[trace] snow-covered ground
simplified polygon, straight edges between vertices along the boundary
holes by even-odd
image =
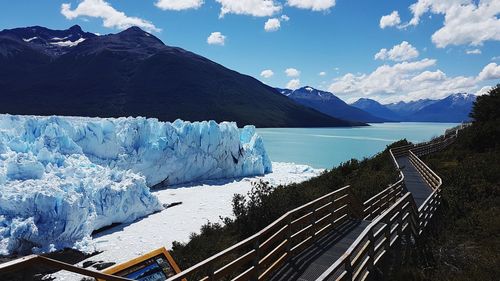
[[[240,129],[232,122],[217,123],[213,121],[195,122],[176,121],[172,123],[139,117],[135,118],[106,118],[18,116],[0,114],[0,256],[14,252],[49,251],[66,247],[73,247],[84,250],[90,246],[88,238],[92,231],[114,223],[126,223],[163,209],[160,201],[148,188],[157,184],[168,185],[214,179],[261,175],[271,171],[271,163],[261,138],[256,134],[253,125]]]
[[[181,204],[150,215],[132,223],[118,226],[100,233],[93,238],[95,250],[104,252],[89,259],[95,261],[111,261],[119,263],[126,261],[163,246],[170,248],[173,241],[187,242],[191,233],[199,231],[201,226],[208,222],[220,222],[219,217],[232,217],[232,210],[231,201],[234,194],[247,194],[251,189],[252,183],[261,180],[269,182],[273,186],[303,181],[320,174],[322,170],[312,168],[308,166],[289,163],[279,163],[273,162],[273,172],[263,176],[247,177],[239,179],[206,181],[200,184],[180,186],[170,189],[166,189],[153,192],[163,204],[182,202]],[[59,280],[78,280],[77,276],[66,272],[59,272],[54,275]]]

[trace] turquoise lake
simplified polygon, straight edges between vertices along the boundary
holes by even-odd
[[[404,138],[413,142],[419,142],[428,140],[435,136],[443,134],[446,129],[456,126],[456,123],[385,123],[381,124],[372,124],[368,127],[344,128],[265,128],[256,130],[262,136],[267,151],[272,161],[281,162],[293,162],[299,164],[306,164],[316,168],[331,168],[352,158],[360,159],[371,156],[383,150],[387,145]]]

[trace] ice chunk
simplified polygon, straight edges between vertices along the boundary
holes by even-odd
[[[207,121],[190,123],[179,120],[172,123],[143,118],[114,118],[46,117],[0,115],[0,254],[7,254],[19,251],[48,251],[65,247],[89,248],[90,234],[95,230],[113,223],[132,221],[163,208],[157,199],[148,188],[157,184],[176,184],[201,180],[259,175],[271,172],[271,162],[265,150],[262,139],[256,134],[253,125],[238,129],[235,123]]]

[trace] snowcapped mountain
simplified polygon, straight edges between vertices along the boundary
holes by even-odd
[[[51,56],[57,56],[68,52],[70,47],[71,48],[90,38],[96,37],[97,35],[88,32],[84,32],[78,25],[75,25],[66,30],[53,30],[39,26],[35,26],[27,28],[18,28],[0,31],[0,36],[2,39],[2,46],[0,46],[0,54],[7,55],[14,55],[16,48],[8,48],[18,45],[18,47],[27,46]],[[28,44],[22,44],[22,42],[26,43]]]
[[[363,110],[377,117],[392,121],[401,121],[401,116],[400,116],[385,106],[374,100],[366,98],[360,98],[355,102],[350,105]]]
[[[172,121],[179,118],[191,121],[203,120],[234,121],[241,125],[253,124],[259,127],[299,127],[350,126],[358,124],[337,119],[298,104],[282,96],[274,89],[249,76],[241,74],[182,48],[166,46],[159,38],[136,27],[130,28],[119,33],[100,36],[82,31],[80,27],[74,26],[67,30],[54,30],[36,26],[0,31],[0,113],[35,115],[68,115],[109,117],[134,116],[155,117],[163,121]]]
[[[408,117],[411,121],[438,122],[461,122],[470,120],[469,114],[476,99],[476,96],[472,94],[459,93],[453,94],[443,99],[430,104],[417,111]]]
[[[385,106],[400,116],[403,117],[411,115],[425,107],[431,104],[436,102],[436,100],[426,99],[419,99],[421,100],[407,102],[401,101],[396,103],[386,104]]]
[[[276,88],[280,93],[297,102],[303,105],[319,111],[333,117],[348,120],[371,123],[388,121],[386,120],[372,115],[360,109],[349,105],[333,94],[329,92],[323,91],[307,86],[294,90]]]
[[[401,102],[383,105],[374,100],[362,98],[351,105],[362,109],[374,115],[379,117],[397,121],[420,122],[461,122],[470,120],[469,114],[476,99],[476,96],[472,94],[458,93],[449,96],[440,100],[435,100],[425,99],[408,102]]]

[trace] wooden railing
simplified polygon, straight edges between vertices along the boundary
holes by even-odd
[[[363,203],[363,220],[371,220],[378,216],[390,206],[395,203],[398,199],[402,197],[406,191],[404,184],[404,177],[401,173],[400,179],[398,181],[379,193],[374,196]]]
[[[111,275],[100,272],[79,267],[66,263],[60,261],[37,255],[30,255],[15,260],[0,264],[0,276],[10,273],[18,273],[35,266],[43,266],[54,269],[67,271],[79,274],[83,276],[110,281],[134,281],[131,279],[125,278]],[[31,278],[24,278],[21,280],[31,280]]]
[[[422,156],[433,153],[442,149],[446,147],[450,144],[454,142],[456,138],[456,135],[452,135],[448,137],[435,142],[417,145],[410,149],[416,156]]]
[[[191,280],[219,280],[223,279],[240,280],[265,280],[286,261],[304,250],[325,234],[348,220],[350,216],[350,206],[353,202],[353,196],[348,185],[288,212],[259,232],[231,247],[168,279],[168,281],[173,281],[185,279]]]
[[[409,234],[416,237],[420,235],[428,224],[435,212],[441,201],[441,191],[442,179],[423,162],[416,154],[421,155],[425,155],[436,151],[445,147],[450,144],[455,140],[456,134],[444,139],[418,146],[408,145],[396,148],[390,150],[394,162],[397,168],[400,168],[395,158],[403,156],[408,156],[411,162],[433,190],[431,194],[418,209],[413,198],[409,192],[408,192],[395,203],[381,214],[377,216],[363,232],[358,237],[342,257],[326,270],[316,281],[331,280],[341,281],[344,280],[366,280],[373,268],[382,258],[392,245],[397,242],[405,231],[409,231]]]
[[[472,122],[464,122],[459,125],[452,128],[446,130],[444,135],[447,136],[453,135],[457,135],[459,132],[461,130],[472,125]]]
[[[416,211],[414,202],[411,193],[407,192],[404,196],[388,209],[369,224],[358,237],[343,255],[319,277],[316,281],[329,280],[335,280],[339,281],[346,280],[366,280],[373,267],[378,264],[382,257],[386,254],[390,247],[400,240],[404,232],[408,230],[416,234]]]

